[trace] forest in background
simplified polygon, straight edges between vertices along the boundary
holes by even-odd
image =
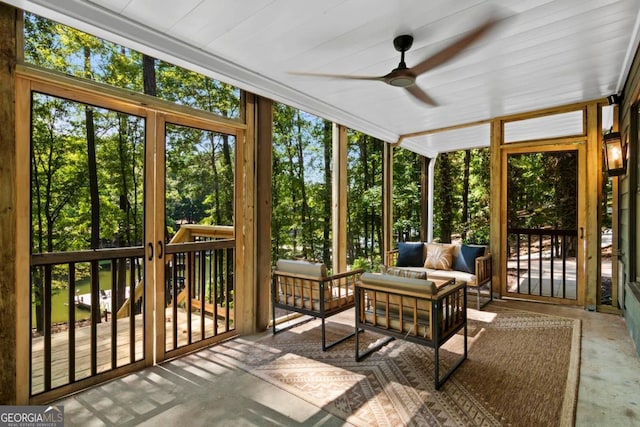
[[[143,245],[145,124],[142,118],[34,92],[32,99],[33,116],[31,160],[32,232],[32,253],[55,252]],[[319,260],[332,267],[332,123],[284,104],[273,103],[272,258],[301,258]],[[31,14],[25,14],[25,61],[52,70],[152,96],[231,119],[240,117],[240,89]],[[235,139],[231,136],[169,123],[166,128],[166,207],[166,242],[184,223],[232,225],[234,213]],[[445,146],[435,160],[434,191],[434,240],[443,242],[456,241],[477,244],[489,243],[490,155],[488,148],[448,152]],[[382,174],[383,142],[354,130],[348,130],[347,265],[377,271],[382,260]],[[532,228],[558,225],[575,226],[575,218],[562,212],[575,205],[571,195],[577,183],[563,179],[565,170],[576,166],[562,156],[523,156],[511,159],[509,223]],[[420,176],[424,158],[401,147],[394,149],[393,185],[393,240],[422,241],[420,218],[422,213]],[[610,225],[610,190],[604,187],[603,227]],[[610,186],[610,180],[603,180],[603,186]]]
[[[38,94],[34,99],[34,139],[32,143],[32,246],[35,253],[137,245],[142,244],[144,122],[140,118]],[[25,14],[25,58],[27,62],[72,75],[155,96],[173,102],[232,118],[239,117],[240,90],[231,86],[31,14]],[[331,123],[286,105],[275,103],[273,114],[273,184],[272,258],[301,257],[321,260],[331,266]],[[234,141],[229,136],[178,126],[167,129],[167,213],[167,240],[182,223],[233,224]],[[488,150],[474,150],[466,152],[441,154],[436,163],[435,237],[443,241],[457,238],[478,243],[486,242],[488,234]],[[348,168],[348,264],[376,269],[381,260],[380,246],[382,238],[382,141],[349,129]],[[400,147],[394,154],[394,234],[398,240],[420,240],[420,187],[421,157]]]

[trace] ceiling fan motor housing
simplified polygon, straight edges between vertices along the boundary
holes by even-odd
[[[396,68],[386,75],[384,79],[387,84],[397,87],[405,88],[415,84],[415,77],[408,68],[404,60],[404,53],[411,48],[413,41],[413,37],[410,35],[401,35],[394,38],[393,43],[396,50],[401,52],[401,58],[400,62]]]
[[[396,50],[402,52],[408,51],[411,47],[413,42],[413,37],[410,35],[401,35],[394,38],[393,43]]]

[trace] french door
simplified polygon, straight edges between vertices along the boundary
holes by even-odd
[[[25,392],[32,403],[45,402],[229,337],[235,334],[235,204],[236,144],[243,139],[243,128],[204,114],[173,113],[138,102],[129,102],[86,88],[26,78],[17,81],[18,143],[27,147],[19,162],[30,174],[20,184],[19,201],[32,214],[18,225],[28,240],[29,255],[18,304],[23,304],[29,331],[28,345],[24,347],[25,369],[17,374],[29,384]]]
[[[503,232],[506,255],[503,267],[502,296],[578,305],[583,304],[584,292],[582,278],[584,274],[584,204],[585,145],[579,144],[545,145],[532,147],[506,148],[503,152],[503,185],[505,197],[503,201]]]
[[[156,170],[157,183],[154,239],[162,253],[157,255],[162,261],[155,264],[156,288],[157,331],[156,352],[158,360],[169,358],[235,335],[235,235],[234,226],[235,204],[235,150],[240,133],[234,129],[191,118],[161,114],[157,118],[156,134],[158,142],[156,158],[161,159]]]

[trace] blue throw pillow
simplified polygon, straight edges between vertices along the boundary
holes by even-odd
[[[485,246],[475,246],[461,245],[459,256],[457,257],[453,266],[453,270],[461,271],[469,273],[474,274],[476,273],[475,268],[475,262],[476,258],[485,255]]]
[[[401,267],[423,267],[423,242],[398,242],[398,256],[396,266]]]

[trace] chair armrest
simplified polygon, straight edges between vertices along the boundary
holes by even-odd
[[[492,254],[487,254],[487,255],[476,258],[475,264],[476,270],[476,285],[480,286],[488,282],[492,279]]]
[[[354,276],[358,276],[362,274],[364,271],[364,269],[358,269],[354,270],[348,271],[341,273],[337,273],[326,277],[325,280],[331,280],[338,279],[346,277]]]
[[[362,269],[355,269],[357,270],[346,271],[348,272],[339,273],[324,277],[318,276],[312,276],[289,272],[276,270],[271,273],[275,276],[280,276],[300,279],[317,282],[328,282],[342,278],[354,276],[359,276],[365,271]]]
[[[391,267],[396,265],[398,256],[398,251],[396,248],[395,250],[387,251],[385,255],[385,267]]]

